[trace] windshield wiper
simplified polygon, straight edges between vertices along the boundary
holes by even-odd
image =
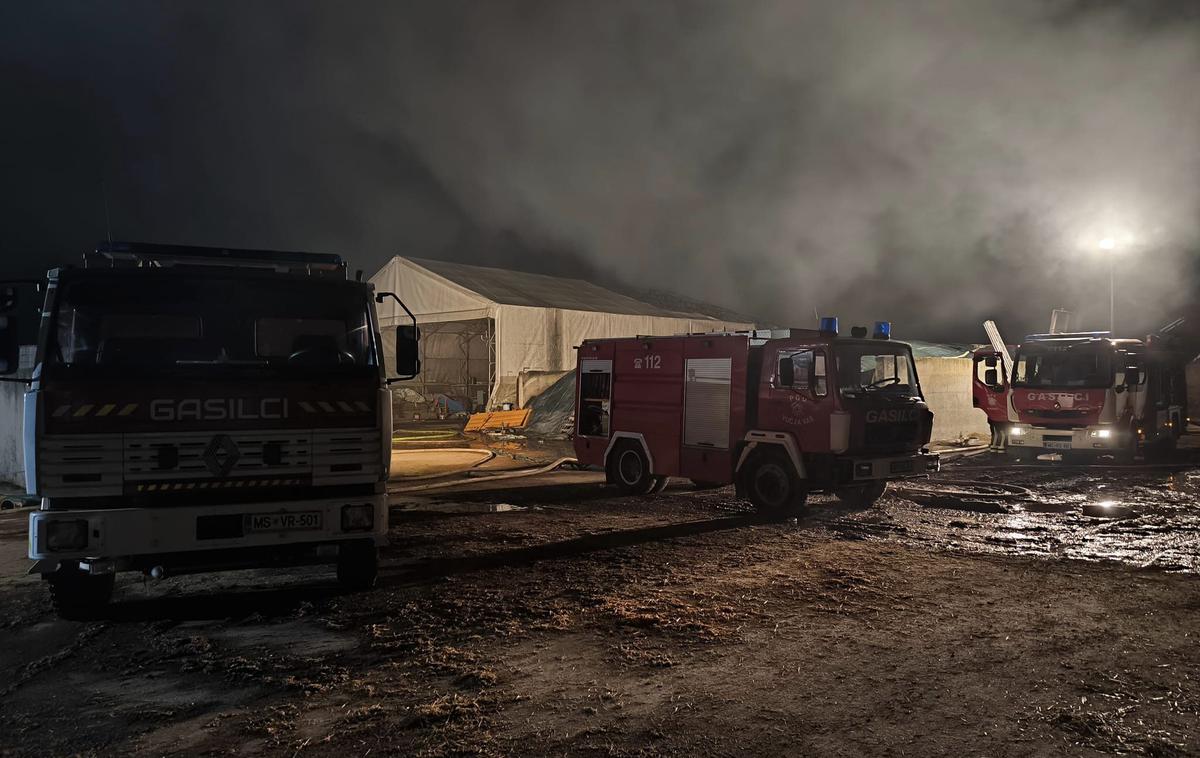
[[[870,389],[881,388],[890,384],[899,384],[901,381],[899,377],[895,376],[888,377],[884,377],[869,384],[864,385],[863,389]]]
[[[218,365],[247,366],[265,366],[269,365],[269,361],[262,359],[229,359],[187,360],[182,359],[174,361],[176,365],[203,365],[207,366]]]

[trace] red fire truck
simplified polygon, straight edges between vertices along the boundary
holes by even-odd
[[[1186,426],[1186,389],[1184,363],[1179,353],[1161,336],[1151,336],[1145,340],[1112,338],[1108,332],[1029,335],[1017,349],[1009,380],[1009,418],[1014,420],[1008,428],[1008,455],[1016,460],[1031,459],[1042,453],[1061,453],[1064,459],[1090,459],[1103,454],[1129,460],[1141,452],[1160,452],[1172,449]]]
[[[686,477],[701,487],[732,484],[762,512],[780,516],[801,508],[809,492],[831,492],[844,500],[867,506],[883,494],[888,480],[919,476],[938,469],[938,456],[927,451],[933,416],[924,402],[910,346],[890,340],[890,324],[878,322],[873,339],[860,326],[847,338],[838,336],[836,319],[823,319],[821,330],[786,330],[587,340],[578,350],[575,449],[580,462],[605,469],[608,480],[629,495],[661,491],[670,476]]]
[[[368,587],[376,580],[376,547],[385,543],[387,523],[385,484],[390,461],[391,402],[374,302],[390,295],[349,279],[339,256],[114,243],[84,257],[84,266],[52,270],[47,277],[34,368],[25,397],[24,448],[28,492],[40,498],[41,508],[30,515],[28,551],[62,615],[86,615],[109,600],[115,571],[137,570],[153,575],[324,560],[336,561],[339,580],[351,587]],[[418,371],[416,322],[397,333],[395,372],[408,379]],[[0,323],[4,374],[13,374],[17,319],[9,312]],[[17,298],[4,299],[10,312]]]

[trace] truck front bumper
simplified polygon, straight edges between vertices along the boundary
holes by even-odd
[[[934,473],[940,470],[940,458],[936,453],[923,452],[899,456],[855,458],[850,461],[851,481],[887,480],[914,477]]]
[[[33,570],[42,573],[55,570],[59,561],[89,561],[119,569],[136,556],[165,556],[203,551],[270,550],[287,546],[335,544],[351,540],[371,539],[377,546],[386,544],[387,518],[386,494],[350,498],[173,507],[52,510],[41,510],[30,514],[28,557],[39,562]]]
[[[1027,451],[1031,453],[1080,452],[1107,453],[1124,449],[1129,446],[1128,431],[1122,431],[1111,425],[1096,425],[1073,429],[1054,429],[1038,427],[1026,424],[1012,424],[1007,427],[1008,447]]]

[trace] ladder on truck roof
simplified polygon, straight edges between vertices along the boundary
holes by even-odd
[[[346,265],[340,255],[299,252],[293,252],[121,242],[101,242],[93,252],[84,256],[85,268],[153,267],[164,268],[181,266],[250,268],[288,274],[346,277]]]

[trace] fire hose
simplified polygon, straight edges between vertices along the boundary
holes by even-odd
[[[562,457],[549,464],[539,467],[515,470],[497,474],[477,477],[469,480],[455,479],[450,481],[438,482],[410,487],[401,487],[388,489],[388,494],[413,493],[478,483],[512,479],[537,475],[550,472],[568,464],[577,463],[576,459],[572,457]],[[449,472],[437,476],[445,476],[460,472]]]

